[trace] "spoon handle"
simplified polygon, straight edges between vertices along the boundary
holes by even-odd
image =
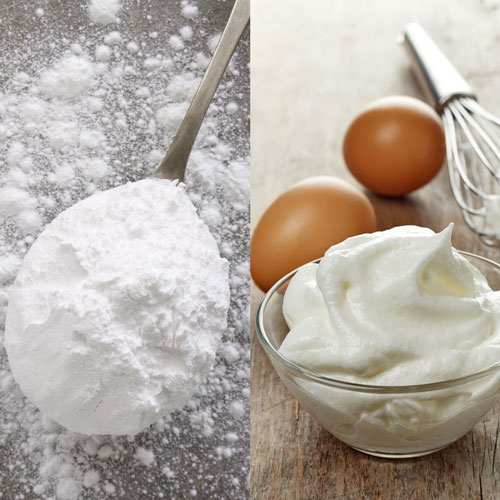
[[[250,19],[250,0],[235,0],[231,14],[216,49],[186,114],[180,126],[174,139],[160,165],[154,173],[154,176],[173,180],[177,179],[183,182],[187,162],[193,145],[207,110],[231,57]]]

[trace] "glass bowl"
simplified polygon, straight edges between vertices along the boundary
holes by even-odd
[[[500,395],[500,360],[492,366],[477,373],[452,380],[411,386],[379,386],[351,383],[315,374],[286,359],[278,350],[289,330],[282,312],[283,296],[290,281],[298,268],[276,283],[265,295],[258,309],[256,321],[257,336],[279,377],[294,396],[326,430],[351,447],[368,454],[391,458],[409,458],[436,452],[462,437],[494,406]],[[488,259],[465,252],[459,252],[482,272],[494,290],[500,290],[500,265]]]

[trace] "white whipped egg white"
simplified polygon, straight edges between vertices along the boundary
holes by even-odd
[[[436,235],[431,229],[414,226],[403,226],[380,232],[356,236],[330,248],[319,264],[307,264],[293,277],[284,298],[283,312],[290,330],[279,351],[291,361],[315,373],[353,382],[380,385],[411,385],[447,380],[477,372],[500,360],[500,292],[493,292],[481,272],[451,246],[452,225]]]

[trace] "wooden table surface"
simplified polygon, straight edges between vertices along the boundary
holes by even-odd
[[[453,61],[476,91],[483,106],[500,115],[500,2],[465,0],[402,2],[395,0],[372,1],[320,0],[309,2],[294,0],[252,0],[252,117],[252,227],[275,197],[293,183],[311,175],[334,174],[356,184],[346,169],[341,154],[343,132],[358,110],[373,99],[394,93],[423,97],[410,72],[406,55],[395,40],[402,27],[409,21],[419,21]],[[257,342],[252,327],[251,408],[251,497],[256,500],[371,499],[500,499],[500,403],[467,435],[443,451],[421,458],[395,461],[371,457],[351,449],[323,430],[285,389]],[[485,247],[466,226],[452,196],[445,168],[428,186],[403,199],[391,200],[369,194],[377,215],[379,230],[405,224],[416,224],[440,230],[451,221],[455,221],[454,246],[500,260],[500,249]],[[252,325],[262,293],[253,285],[252,296]]]

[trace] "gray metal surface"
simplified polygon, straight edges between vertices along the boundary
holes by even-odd
[[[201,394],[195,397],[197,412],[206,407],[215,418],[212,435],[203,435],[199,427],[191,421],[194,411],[189,405],[169,418],[164,428],[139,434],[132,443],[125,438],[119,441],[123,449],[118,459],[112,457],[101,471],[98,457],[88,457],[77,442],[74,451],[74,461],[85,460],[89,467],[100,470],[102,478],[116,485],[116,492],[111,496],[101,488],[83,488],[79,498],[94,499],[115,497],[129,499],[243,499],[248,497],[249,439],[249,414],[248,401],[244,400],[245,416],[239,419],[232,418],[228,410],[232,400],[248,393],[249,356],[243,356],[235,364],[219,353],[214,370]],[[132,39],[156,47],[159,54],[165,54],[168,38],[188,23],[181,13],[183,2],[176,0],[122,1],[119,25],[100,26],[89,22],[86,0],[75,1],[53,0],[26,2],[3,0],[0,7],[0,96],[15,73],[22,71],[33,74],[49,65],[76,40],[84,46],[89,40],[98,41],[111,31],[118,30],[125,39]],[[220,122],[221,126],[214,132],[220,141],[230,146],[232,159],[249,159],[249,34],[247,29],[238,47],[235,60],[236,70],[224,76],[214,102],[222,109],[229,99],[238,104],[238,110]],[[0,498],[9,500],[20,499],[56,498],[54,484],[40,496],[33,492],[43,457],[20,452],[32,437],[22,430],[7,434],[0,424]],[[134,140],[120,141],[120,133],[108,138],[114,172],[97,187],[102,189],[151,176],[153,169],[145,160],[151,149],[142,130],[138,129]],[[207,53],[207,37],[223,30],[232,6],[230,1],[199,0],[189,2],[198,6],[199,15],[189,22],[195,32],[183,51]],[[248,328],[247,311],[248,283],[232,288],[232,300],[227,333],[224,340],[238,343],[244,351],[248,351]],[[235,239],[234,252],[229,258],[232,268],[248,260],[248,213],[242,222],[241,215],[228,209],[221,226],[228,228],[220,237],[224,240]],[[45,215],[49,219],[88,194],[77,190],[72,191],[70,200],[58,198],[57,187],[44,184],[36,188],[57,202],[56,207]],[[149,467],[139,466],[133,452],[139,445],[154,451],[156,463]],[[230,455],[217,453],[217,448],[227,445],[227,433],[238,437]],[[0,407],[2,425],[23,409]],[[7,224],[0,225],[0,232],[16,246],[15,235]],[[222,381],[227,378],[233,382],[226,388],[219,384],[216,390],[211,389],[211,380]],[[0,346],[0,371],[8,369],[4,348]],[[185,71],[181,59],[174,58],[172,73]],[[0,178],[8,171],[3,157],[0,161]],[[148,83],[144,73],[129,77]],[[35,14],[36,8],[44,8],[43,20]],[[161,464],[167,465],[174,475],[165,474]],[[4,314],[0,318],[0,333],[4,328]],[[0,147],[4,152],[10,139],[6,139]],[[188,187],[192,190],[196,180],[188,181]],[[166,137],[162,148],[171,141],[173,137]],[[193,69],[200,78],[204,71]],[[238,234],[233,234],[231,228],[238,227]]]
[[[249,0],[235,0],[233,10],[209,65],[175,137],[159,167],[155,172],[156,177],[183,181],[189,156],[204,117],[222,76],[237,45],[243,33],[249,22],[250,10]]]

